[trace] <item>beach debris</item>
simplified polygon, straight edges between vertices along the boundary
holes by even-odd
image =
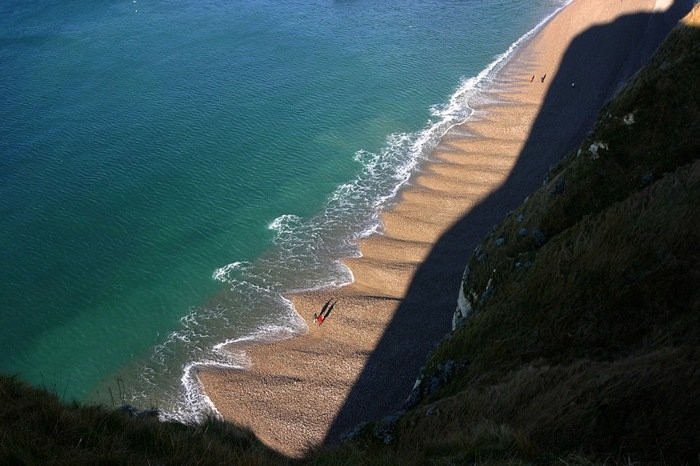
[[[516,221],[519,223],[521,223],[523,222],[525,218],[523,214],[518,214],[516,217]]]
[[[630,126],[635,123],[635,116],[636,111],[635,111],[628,114],[623,117],[623,121],[625,125]]]
[[[502,246],[504,245],[506,241],[504,237],[500,237],[495,240],[495,244],[498,246]]]

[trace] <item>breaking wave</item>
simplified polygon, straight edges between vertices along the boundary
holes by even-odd
[[[179,329],[168,336],[165,342],[157,346],[145,368],[143,377],[145,385],[162,387],[166,380],[178,380],[170,388],[174,396],[174,404],[166,409],[162,417],[195,423],[207,416],[218,416],[214,405],[204,392],[197,375],[200,370],[208,368],[245,369],[250,363],[242,350],[231,349],[238,344],[288,338],[307,331],[306,324],[284,296],[299,291],[341,286],[353,281],[352,273],[341,262],[342,258],[360,256],[356,245],[360,239],[381,231],[380,212],[389,206],[420,163],[426,159],[449,129],[468,120],[474,113],[476,105],[482,102],[496,75],[521,46],[570,2],[567,1],[509,47],[477,75],[464,79],[446,104],[431,107],[431,118],[420,132],[389,134],[382,149],[377,152],[358,150],[353,158],[360,167],[359,174],[353,179],[338,186],[320,213],[312,218],[304,218],[291,214],[282,215],[270,221],[268,228],[273,234],[274,247],[254,262],[233,261],[212,272],[212,279],[225,284],[227,290],[205,307],[193,309],[181,319]],[[177,379],[169,368],[173,360],[186,362],[171,370],[182,371]],[[143,400],[148,389],[138,394]]]

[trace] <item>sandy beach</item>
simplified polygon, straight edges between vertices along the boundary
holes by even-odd
[[[360,243],[361,258],[344,260],[353,273],[354,283],[343,288],[288,296],[309,327],[307,333],[284,341],[244,348],[252,363],[249,370],[199,372],[205,391],[224,418],[252,429],[264,443],[288,455],[299,456],[306,447],[339,440],[340,435],[360,422],[379,418],[400,409],[431,349],[450,329],[462,272],[474,248],[490,229],[540,185],[548,169],[587,134],[601,107],[644,62],[692,3],[648,0],[575,0],[522,47],[501,71],[471,120],[451,129],[401,192],[397,203],[382,215],[384,230]],[[312,324],[312,317],[331,296],[339,300],[327,321],[321,327]]]

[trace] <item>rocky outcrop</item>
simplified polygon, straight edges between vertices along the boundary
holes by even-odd
[[[465,287],[461,285],[459,292],[456,310],[455,310],[452,321],[452,330],[456,329],[472,311],[472,305],[470,300],[464,292]],[[469,275],[469,266],[467,265],[462,277],[462,284],[466,283]]]

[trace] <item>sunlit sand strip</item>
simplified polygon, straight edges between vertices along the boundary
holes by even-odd
[[[398,204],[383,215],[384,230],[382,235],[374,235],[360,244],[361,258],[345,260],[356,278],[354,283],[341,289],[295,295],[290,298],[298,312],[309,324],[309,333],[285,341],[247,348],[253,365],[249,371],[202,371],[199,375],[208,395],[225,418],[249,427],[268,445],[289,455],[300,456],[306,447],[322,442],[371,355],[390,324],[417,271],[442,233],[501,185],[509,175],[526,140],[550,83],[571,40],[592,25],[607,23],[624,14],[653,11],[655,1],[577,0],[557,16],[524,47],[496,79],[494,89],[486,95],[487,103],[479,107],[472,121],[454,128],[445,136],[426,164],[414,176],[401,195]],[[311,324],[312,315],[332,296],[339,298],[339,304],[325,325],[318,327]],[[390,359],[377,377],[391,380],[406,376]],[[458,269],[464,268],[467,257],[445,257]],[[452,304],[458,294],[456,290],[446,290]],[[406,334],[405,345],[421,336]],[[604,72],[606,64],[596,63],[599,72]],[[356,410],[363,412],[363,404],[358,400]],[[438,270],[434,279],[442,279]]]

